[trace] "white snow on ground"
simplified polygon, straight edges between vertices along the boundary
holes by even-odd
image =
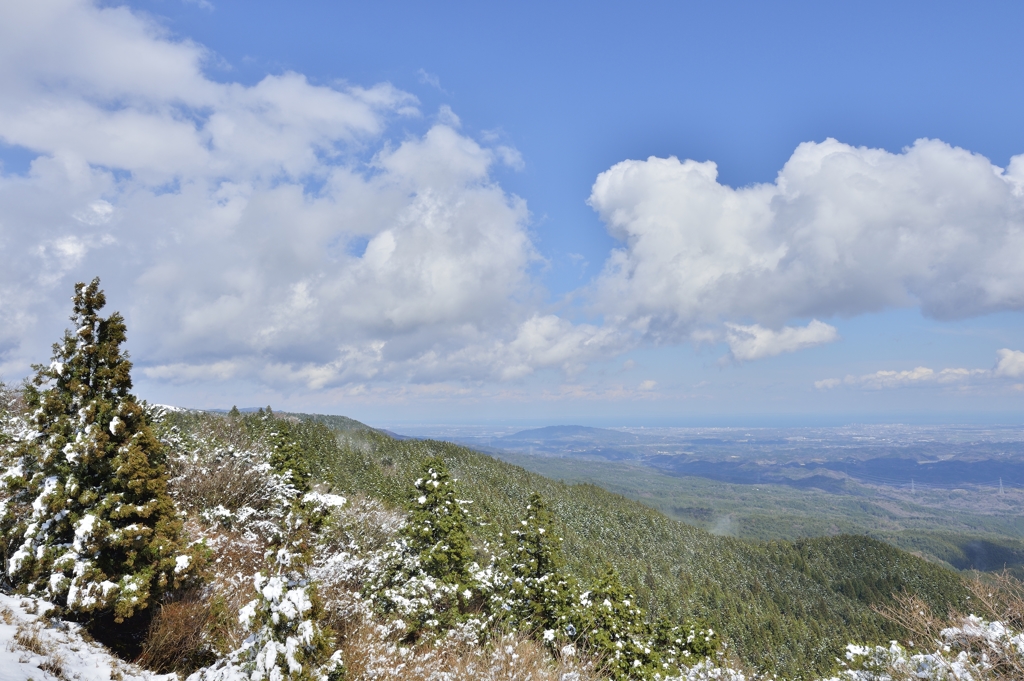
[[[10,596],[0,593],[0,681],[129,681],[174,681],[178,678],[174,674],[160,675],[145,671],[114,657],[102,646],[83,637],[80,625],[47,619],[41,615],[50,607],[45,601],[23,597]]]

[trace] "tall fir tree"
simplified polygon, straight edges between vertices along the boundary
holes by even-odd
[[[17,484],[25,498],[31,498],[31,513],[10,526],[16,548],[5,565],[10,579],[21,590],[49,598],[64,616],[84,620],[110,616],[118,623],[149,607],[189,569],[189,557],[181,555],[181,522],[168,493],[163,450],[150,428],[145,411],[131,392],[131,363],[122,348],[127,332],[122,316],[115,312],[105,319],[98,314],[106,303],[97,278],[89,284],[80,283],[75,288],[73,326],[54,347],[51,364],[35,366],[36,376],[24,389],[33,435],[19,443],[14,457],[28,462]]]
[[[471,580],[469,568],[473,555],[466,514],[460,501],[456,495],[456,482],[450,475],[442,459],[435,457],[424,462],[424,476],[415,482],[409,522],[405,529],[412,550],[418,553],[423,572],[445,583],[467,585]]]
[[[509,585],[508,590],[509,609],[514,620],[529,630],[545,634],[545,639],[554,646],[555,640],[570,637],[566,629],[575,623],[572,616],[573,596],[576,590],[574,582],[565,574],[561,548],[562,538],[557,535],[553,515],[539,494],[533,493],[530,497],[524,517],[517,528],[511,531],[511,539],[507,543]]]

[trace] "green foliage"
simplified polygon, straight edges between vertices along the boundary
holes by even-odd
[[[849,641],[886,642],[905,634],[871,608],[895,603],[890,589],[902,589],[933,604],[937,612],[968,609],[967,590],[958,575],[879,542],[859,537],[841,536],[806,542],[759,543],[712,535],[593,485],[566,485],[450,443],[396,439],[341,417],[301,417],[277,413],[270,421],[244,415],[246,427],[265,428],[286,417],[313,479],[327,482],[338,492],[376,497],[395,508],[405,508],[425,494],[408,483],[420,476],[427,461],[440,458],[449,474],[459,477],[458,495],[475,503],[461,506],[469,538],[477,547],[512,546],[533,508],[522,514],[534,492],[542,494],[553,530],[565,565],[558,566],[567,583],[596,584],[610,562],[619,576],[625,598],[618,601],[620,609],[644,612],[633,618],[649,624],[629,635],[652,650],[652,659],[640,659],[641,670],[709,654],[719,636],[729,644],[728,650],[753,668],[793,679],[831,674]],[[491,574],[488,584],[460,585],[430,576],[419,564],[420,550],[410,548],[412,537],[404,537],[405,548],[393,554],[389,577],[372,586],[375,606],[424,631],[491,617],[484,590],[501,586],[501,575]],[[470,562],[470,574],[480,580],[490,568],[475,573]],[[522,537],[528,545],[540,532]],[[550,629],[535,629],[538,637]],[[497,605],[491,613],[504,613]]]
[[[604,671],[616,679],[651,679],[680,675],[680,664],[691,665],[716,653],[720,643],[715,631],[694,626],[685,627],[673,626],[665,620],[651,623],[632,595],[626,593],[614,568],[609,565],[592,590],[581,594],[576,616],[580,619],[581,639],[589,650],[597,654],[603,662]]]
[[[858,485],[848,480],[842,494],[777,484],[734,484],[698,477],[669,475],[657,469],[633,462],[614,462],[570,457],[538,456],[504,452],[497,455],[504,460],[547,477],[572,482],[588,482],[640,502],[673,517],[714,532],[746,539],[769,541],[845,535],[867,535],[929,559],[942,562],[957,569],[1002,570],[1005,566],[1024,576],[1024,517],[1019,510],[1024,500],[1024,490],[1008,488],[1004,492],[988,489],[928,489],[919,487],[913,494],[906,488]]]
[[[106,302],[97,280],[76,286],[72,331],[67,331],[62,342],[54,345],[52,363],[36,366],[36,376],[24,389],[30,432],[9,453],[14,466],[3,479],[7,495],[13,503],[7,504],[2,522],[5,536],[17,547],[7,560],[7,574],[18,589],[46,596],[65,614],[87,620],[104,614],[120,622],[147,608],[178,581],[188,564],[179,539],[181,524],[167,490],[163,450],[151,429],[144,410],[131,393],[130,362],[119,346],[125,341],[125,324],[117,312],[104,319],[98,313]]]
[[[502,606],[507,605],[509,616],[520,628],[535,632],[557,631],[557,638],[573,638],[566,630],[571,623],[576,630],[580,618],[574,614],[574,596],[578,590],[574,581],[564,571],[564,561],[561,551],[562,537],[558,536],[553,515],[539,494],[535,493],[530,496],[525,515],[517,526],[511,530],[505,548],[506,553],[505,568],[509,578],[506,590],[501,594]],[[555,635],[549,635],[548,642],[554,644]]]
[[[470,580],[469,567],[473,554],[463,502],[457,498],[455,484],[441,459],[432,457],[423,464],[424,476],[415,481],[413,498],[410,503],[410,517],[403,534],[408,538],[410,549],[418,554],[421,567],[425,573],[443,582],[466,585]]]
[[[310,476],[309,465],[303,454],[303,449],[292,433],[292,427],[289,422],[281,419],[268,419],[272,425],[269,433],[269,437],[272,448],[270,460],[271,466],[280,473],[289,475],[292,483],[298,490],[304,492],[310,490]]]
[[[473,550],[463,504],[456,494],[456,481],[451,478],[442,459],[429,458],[423,464],[423,474],[415,482],[407,503],[410,510],[409,521],[402,530],[400,543],[386,559],[383,568],[367,587],[367,593],[379,612],[388,615],[396,615],[406,622],[406,640],[415,640],[427,632],[444,632],[465,619],[471,608],[479,606],[482,600],[477,582],[472,573]]]

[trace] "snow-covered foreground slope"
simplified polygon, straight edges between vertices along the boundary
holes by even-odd
[[[0,681],[144,681],[173,681],[177,678],[174,674],[160,675],[140,669],[113,656],[101,644],[85,639],[78,624],[46,619],[42,614],[48,606],[44,601],[0,594]]]

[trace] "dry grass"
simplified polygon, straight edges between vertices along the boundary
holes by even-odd
[[[45,643],[40,635],[40,630],[38,626],[28,627],[20,623],[13,638],[16,645],[23,649],[41,656],[46,656],[49,652]]]
[[[210,551],[205,587],[180,595],[176,600],[163,604],[151,623],[141,654],[135,661],[140,665],[153,671],[188,673],[212,662],[218,654],[237,648],[245,635],[238,620],[238,611],[253,598],[252,575],[265,567],[266,542],[238,532],[203,526],[193,517],[185,525],[191,536],[203,536]]]
[[[201,667],[212,663],[216,658],[215,634],[220,618],[214,604],[209,600],[201,598],[197,592],[191,592],[180,600],[162,605],[159,611],[152,620],[146,641],[136,663],[145,668],[161,672],[180,672],[186,675]]]
[[[251,457],[236,456],[224,453],[220,455],[214,454],[204,454],[201,461],[176,460],[172,462],[169,490],[179,505],[188,510],[202,511],[222,506],[231,512],[245,507],[249,507],[258,511],[266,509],[274,502],[272,481],[268,471],[257,466],[257,462]]]
[[[65,661],[63,657],[58,654],[54,653],[45,658],[43,662],[39,666],[40,669],[49,673],[59,679],[67,680],[68,676],[65,670]]]
[[[481,646],[474,643],[445,639],[412,647],[403,647],[390,640],[387,627],[365,619],[357,626],[343,642],[341,648],[345,664],[347,681],[557,681],[568,678],[578,681],[595,681],[600,677],[590,661],[568,656],[556,661],[544,646],[519,634],[511,633],[494,638],[491,643]]]

